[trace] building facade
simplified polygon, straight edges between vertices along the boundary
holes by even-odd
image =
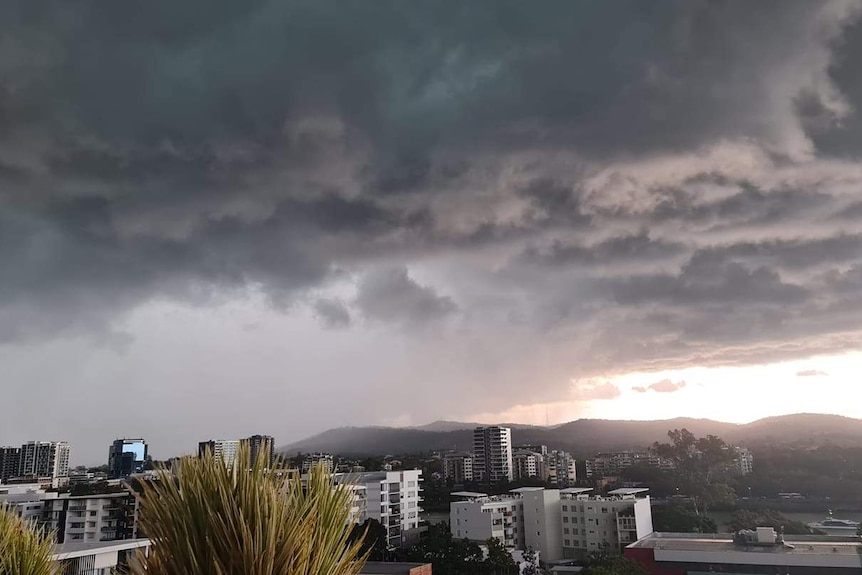
[[[127,573],[130,560],[139,552],[146,553],[151,543],[148,539],[135,539],[95,544],[78,542],[56,545],[51,558],[55,563],[58,573],[65,575],[112,575],[116,573]]]
[[[325,472],[332,473],[334,468],[333,456],[331,454],[323,453],[312,453],[306,455],[302,461],[301,468],[302,473],[308,473],[313,466],[322,466]]]
[[[240,444],[240,440],[211,440],[199,443],[199,457],[207,453],[212,453],[215,459],[223,462],[225,466],[230,467],[234,465],[236,457]]]
[[[735,447],[734,449],[736,454],[735,461],[738,467],[739,471],[742,475],[747,475],[753,472],[754,464],[754,457],[749,449],[742,447]]]
[[[4,483],[8,480],[19,475],[21,456],[21,448],[17,447],[0,447],[0,483]]]
[[[473,447],[474,456],[473,469],[474,480],[486,482],[513,481],[513,473],[511,428],[497,426],[489,426],[474,428]]]
[[[594,552],[621,553],[625,546],[653,531],[650,502],[645,489],[624,489],[613,491],[606,497],[588,495],[591,488],[546,489],[541,487],[522,487],[503,495],[492,496],[482,493],[464,491],[451,494],[457,499],[450,504],[450,529],[454,538],[482,542],[495,537],[508,548],[519,549],[532,548],[540,552],[543,561],[550,562],[573,559],[582,559]]]
[[[449,453],[444,455],[442,459],[443,469],[443,476],[446,481],[452,481],[455,485],[474,480],[473,464],[474,460],[474,456],[469,453]]]
[[[421,470],[406,470],[402,471],[387,471],[352,474],[345,476],[355,485],[364,486],[365,512],[359,517],[360,523],[368,518],[374,519],[386,528],[388,545],[398,547],[415,537],[418,537],[421,508]]]
[[[128,477],[133,474],[143,472],[146,463],[148,452],[148,446],[144,439],[116,439],[109,448],[108,463],[108,478],[119,478]]]
[[[513,454],[512,458],[513,462],[513,479],[517,480],[520,479],[537,478],[543,480],[547,479],[547,474],[545,460],[541,454],[536,452],[525,450],[516,450]]]
[[[49,531],[53,531],[59,544],[70,542],[94,542],[133,539],[137,538],[137,522],[138,502],[134,494],[125,490],[120,492],[80,496],[72,496],[68,494],[60,494],[52,499],[46,499],[43,524]]]
[[[620,489],[609,492],[609,497],[587,495],[590,489],[582,488],[561,489],[561,505],[563,548],[563,556],[568,559],[582,559],[591,553],[607,550],[619,554],[626,546],[653,532],[650,498],[646,495],[647,489]]]
[[[275,449],[275,441],[272,436],[264,435],[254,435],[241,441],[248,443],[250,455],[250,461],[253,462],[257,460],[258,456],[264,457],[269,464],[270,469],[274,466],[276,454]]]
[[[623,451],[619,452],[610,452],[598,454],[592,458],[586,460],[586,474],[588,478],[618,475],[623,470],[634,465],[646,465],[666,470],[673,469],[673,463],[650,452],[644,451]]]
[[[567,452],[558,450],[553,450],[546,458],[548,473],[548,479],[559,487],[563,488],[571,486],[575,484],[577,480],[577,476],[576,461],[572,455]]]
[[[68,477],[69,473],[70,447],[67,442],[49,442],[31,441],[22,445],[21,449],[18,474],[19,477],[49,477],[53,478]]]

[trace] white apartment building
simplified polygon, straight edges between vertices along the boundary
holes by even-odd
[[[147,553],[151,542],[147,539],[133,539],[135,540],[116,541],[97,544],[82,542],[75,542],[55,545],[52,555],[52,559],[55,563],[58,572],[67,575],[112,575],[116,573],[126,573],[130,558],[138,552]]]
[[[736,455],[736,461],[739,471],[742,475],[747,475],[753,472],[754,459],[753,455],[749,449],[742,447],[736,447],[734,448]]]
[[[333,456],[331,454],[323,453],[312,453],[305,456],[302,462],[301,467],[302,473],[308,473],[313,466],[322,466],[327,473],[332,473],[334,466]]]
[[[419,519],[421,511],[421,470],[403,470],[359,473],[346,475],[344,479],[358,486],[364,486],[365,510],[357,522],[361,523],[367,518],[373,518],[387,529],[388,544],[396,547],[418,535]]]
[[[232,467],[235,461],[237,453],[240,447],[241,440],[210,440],[199,443],[199,455],[203,456],[207,451],[211,451],[215,459],[222,461],[227,467]]]
[[[134,494],[127,491],[122,492],[80,496],[51,493],[54,497],[46,500],[43,521],[48,530],[55,532],[58,543],[111,541],[126,539],[133,539],[137,537],[137,521],[138,503]]]
[[[509,548],[525,549],[524,532],[524,514],[523,501],[519,494],[510,494],[491,496],[484,493],[461,491],[450,494],[462,500],[450,503],[450,530],[454,538],[483,542],[491,538],[496,538]]]
[[[34,523],[39,523],[44,515],[46,499],[55,498],[57,493],[47,493],[41,484],[20,484],[18,485],[5,485],[0,488],[0,507],[5,506],[18,516]]]
[[[70,445],[66,442],[51,442],[31,441],[22,445],[20,455],[19,476],[47,477],[56,478],[69,476]]]
[[[518,450],[513,453],[513,479],[538,478],[544,480],[547,478],[546,467],[544,457],[539,453],[526,450]]]
[[[474,473],[473,469],[474,457],[471,453],[450,453],[444,455],[442,459],[443,467],[443,475],[445,480],[450,480],[457,485],[465,482],[474,480]]]
[[[625,546],[652,532],[652,523],[650,502],[645,489],[623,489],[612,491],[608,497],[589,496],[590,488],[547,489],[540,487],[525,487],[512,490],[509,494],[494,496],[473,492],[456,492],[451,495],[462,500],[452,502],[450,508],[450,529],[454,538],[481,542],[494,537],[510,548],[519,549],[532,548],[540,552],[540,557],[547,562],[582,558],[591,552],[605,549],[613,553],[620,553]]]
[[[576,483],[577,479],[576,460],[566,451],[555,450],[546,456],[546,464],[548,471],[548,479],[560,487],[567,487]]]
[[[621,552],[628,545],[653,532],[650,501],[645,488],[626,488],[610,491],[608,497],[588,495],[590,488],[571,488],[561,490],[561,502],[563,557],[567,559],[580,559],[590,553],[605,549],[614,553]]]
[[[497,426],[475,427],[473,440],[474,450],[473,474],[475,480],[488,482],[509,481],[513,479],[511,428]]]

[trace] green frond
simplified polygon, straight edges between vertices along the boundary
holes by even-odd
[[[241,446],[234,467],[228,467],[208,453],[199,458],[186,458],[177,465],[175,478],[167,474],[160,480],[144,484],[140,510],[140,526],[144,535],[153,541],[147,557],[140,553],[131,569],[135,575],[352,575],[358,573],[365,559],[360,553],[362,540],[351,542],[350,510],[352,495],[348,486],[335,484],[331,476],[321,468],[313,469],[305,486],[297,474],[289,474],[279,462],[274,469],[268,469],[269,461],[263,452],[247,469],[237,463],[249,460],[249,450]]]
[[[57,575],[58,567],[52,559],[53,547],[53,537],[35,528],[35,526],[21,519],[6,506],[0,503],[0,575]]]

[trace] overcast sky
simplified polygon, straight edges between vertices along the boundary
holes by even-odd
[[[126,1],[5,0],[0,12],[0,444],[64,439],[73,443],[73,463],[101,463],[114,437],[145,436],[156,459],[192,451],[200,440],[268,433],[284,444],[330,427],[357,424],[416,425],[440,418],[551,423],[582,417],[653,418],[686,415],[740,421],[803,410],[862,415],[858,390],[862,325],[862,4],[848,1],[491,1],[172,0]]]

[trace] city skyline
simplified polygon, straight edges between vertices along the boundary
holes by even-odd
[[[0,10],[4,57],[0,61],[0,403],[0,444],[18,445],[36,437],[69,441],[75,461],[101,461],[107,440],[131,435],[145,437],[154,454],[193,453],[198,441],[268,432],[284,444],[330,428],[360,425],[411,426],[441,419],[487,423],[558,423],[580,418],[659,419],[683,416],[742,422],[772,415],[814,411],[862,418],[857,375],[862,356],[862,78],[854,60],[862,48],[862,3],[855,1],[677,2],[593,1],[541,5],[484,0],[468,3],[225,2],[146,3],[133,12],[106,10],[88,0],[73,15],[60,0],[50,0],[37,19],[24,0],[11,0]]]

